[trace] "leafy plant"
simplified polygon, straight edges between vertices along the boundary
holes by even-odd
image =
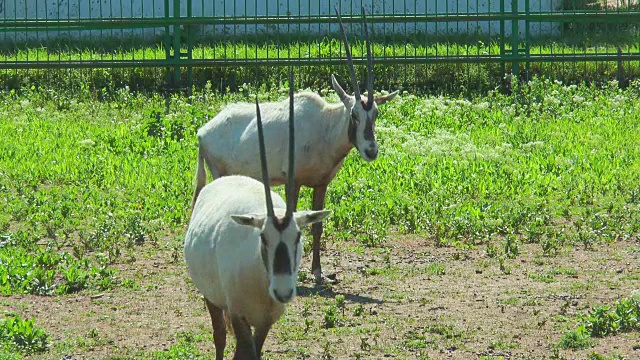
[[[0,320],[0,344],[8,343],[14,346],[21,352],[25,354],[31,354],[47,352],[49,343],[49,335],[43,330],[35,326],[34,319],[25,320],[15,315]]]
[[[562,337],[558,345],[562,349],[583,349],[591,347],[592,343],[590,339],[590,335],[588,331],[584,326],[579,326],[576,330],[565,333]]]
[[[328,329],[336,327],[338,322],[338,310],[335,304],[330,304],[325,308],[323,316],[323,320],[322,327],[326,329]]]
[[[590,337],[602,337],[614,335],[620,332],[640,331],[640,297],[635,294],[629,298],[624,298],[617,301],[613,307],[605,306],[596,307],[579,317],[579,324],[576,330],[571,331],[564,334],[559,344],[560,348],[574,348],[572,349],[585,348],[591,346],[591,342]]]

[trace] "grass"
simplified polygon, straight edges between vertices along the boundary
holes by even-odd
[[[426,97],[403,92],[398,99],[381,107],[376,129],[382,152],[376,161],[367,164],[352,151],[328,191],[326,207],[333,212],[325,224],[325,240],[330,244],[350,243],[352,257],[371,251],[381,261],[362,266],[360,281],[374,284],[386,280],[390,285],[384,299],[397,304],[421,303],[429,308],[440,297],[437,291],[409,297],[397,281],[419,278],[406,286],[422,283],[446,287],[462,270],[452,268],[450,258],[470,262],[460,253],[486,248],[486,274],[495,271],[500,279],[524,273],[518,260],[534,247],[544,271],[529,272],[529,277],[548,287],[588,273],[575,265],[554,265],[565,249],[587,251],[622,240],[637,239],[640,223],[640,147],[640,94],[637,82],[624,90],[612,82],[602,88],[536,79],[506,95],[495,91],[476,98]],[[149,278],[141,285],[121,270],[146,253],[139,249],[175,248],[175,262],[181,261],[181,238],[187,222],[196,156],[195,130],[229,102],[251,100],[255,90],[247,86],[245,92],[223,95],[205,89],[189,98],[174,96],[167,106],[163,97],[119,90],[106,99],[88,91],[81,93],[53,92],[35,88],[0,92],[0,133],[5,134],[0,145],[0,231],[0,290],[10,303],[15,295],[31,294],[62,299],[73,294],[157,291]],[[335,351],[332,334],[360,335],[357,351],[426,356],[428,351],[465,348],[477,330],[434,315],[429,321],[396,318],[338,294],[327,299],[312,294],[304,311],[294,312],[283,321],[292,321],[304,315],[293,332],[281,328],[273,333],[302,340],[322,339],[327,353]],[[620,315],[612,308],[602,308],[588,315],[581,328],[562,337],[560,348],[576,349],[590,346],[593,336],[608,336],[623,331],[638,331],[624,311],[630,307],[623,305]],[[182,334],[163,350],[140,351],[135,355],[152,359],[203,358],[211,347],[207,329]],[[386,248],[399,236],[412,235],[436,249],[452,249],[457,256],[399,265]],[[101,329],[57,345],[71,349],[96,347],[105,342]],[[496,336],[485,344],[492,351],[515,351],[522,348],[514,339]],[[506,312],[526,302],[512,295],[498,297]],[[394,344],[379,340],[383,329],[395,329],[400,336]],[[284,98],[285,87],[268,93],[260,91],[261,101]],[[311,190],[303,189],[299,208],[311,207]],[[286,353],[295,357],[306,350],[288,347]],[[630,257],[637,253],[637,247],[623,249]],[[636,273],[625,274],[631,284]],[[335,102],[338,98],[331,92],[325,92]],[[537,300],[526,308],[539,307]]]
[[[377,129],[383,156],[367,166],[352,152],[327,195],[333,215],[326,223],[327,235],[336,241],[355,239],[367,246],[384,244],[391,230],[407,234],[423,233],[439,245],[477,246],[487,243],[489,253],[503,254],[507,258],[517,258],[520,241],[539,243],[546,249],[549,241],[581,245],[632,237],[638,232],[639,214],[634,210],[640,201],[640,174],[638,142],[638,92],[632,87],[625,91],[613,85],[600,89],[584,86],[567,86],[547,81],[533,81],[512,98],[493,91],[488,97],[469,100],[438,97],[428,99],[405,94],[382,110]],[[187,100],[175,97],[168,114],[163,114],[164,99],[119,91],[117,101],[103,102],[29,90],[22,95],[4,93],[0,113],[7,120],[0,127],[8,140],[0,148],[0,190],[5,194],[0,203],[7,211],[1,220],[0,285],[6,293],[30,293],[46,295],[78,291],[86,288],[103,290],[117,284],[117,273],[109,265],[129,260],[136,245],[154,241],[166,231],[178,229],[186,223],[196,146],[194,132],[226,102],[245,99],[241,94],[222,98],[206,92]],[[303,191],[302,207],[310,206],[308,189]],[[486,241],[495,236],[505,236],[501,245]],[[26,263],[37,264],[37,272],[24,267]],[[445,269],[427,270],[438,274]]]
[[[463,64],[440,63],[431,65],[377,65],[375,71],[377,84],[387,89],[469,95],[483,93],[503,86],[504,73],[500,63]],[[106,69],[20,70],[1,72],[0,77],[4,89],[17,90],[34,85],[44,88],[89,89],[106,96],[126,86],[135,91],[165,91],[165,69],[142,68]],[[0,51],[0,61],[40,61],[54,62],[67,61],[166,59],[166,52],[160,42],[139,46],[143,42],[110,40],[105,47],[96,46],[94,40],[78,43],[12,45]],[[335,58],[343,55],[340,41],[336,38],[273,41],[270,37],[266,42],[252,39],[197,44],[193,50],[193,59],[276,59],[280,58],[321,59]],[[501,45],[495,38],[457,37],[434,38],[416,37],[402,37],[376,42],[372,49],[375,57],[453,57],[462,56],[470,58],[501,54]],[[602,31],[589,31],[586,37],[584,29],[567,30],[563,37],[536,40],[529,44],[531,54],[543,55],[562,54],[617,54],[619,45],[623,53],[638,53],[638,31],[634,28],[622,31],[613,24]],[[625,85],[631,80],[640,78],[640,68],[635,61],[623,62],[621,69],[617,62],[580,62],[569,63],[537,62],[529,64],[530,75],[558,79],[568,83],[592,82],[601,83],[618,76]],[[203,89],[209,81],[212,87],[220,91],[241,91],[245,83],[259,79],[271,89],[286,79],[286,68],[277,66],[226,66],[197,67],[193,69],[193,85],[198,89]],[[330,73],[335,73],[342,79],[348,79],[347,67],[322,65],[296,68],[296,83],[303,87],[322,89],[328,86]],[[360,40],[352,44],[354,57],[364,55],[365,47]],[[366,77],[365,68],[360,66],[356,70],[361,79]],[[182,83],[186,84],[187,72],[183,70]],[[505,71],[509,74],[511,65],[507,62]],[[521,73],[525,73],[525,65],[521,64]]]

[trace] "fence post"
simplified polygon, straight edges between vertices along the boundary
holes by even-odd
[[[175,63],[173,77],[173,85],[175,89],[178,89],[180,86],[181,75],[179,62],[181,55],[180,51],[181,49],[181,30],[180,25],[176,22],[173,26],[173,57],[176,62]],[[174,0],[174,11],[173,16],[176,21],[179,21],[181,13],[180,4],[180,0]]]
[[[525,42],[524,53],[527,59],[526,64],[526,73],[525,75],[528,82],[530,75],[530,37],[530,22],[529,18],[530,14],[530,0],[525,0],[525,13],[526,17],[525,26]]]
[[[163,40],[165,52],[165,57],[167,60],[171,59],[171,50],[170,27],[168,21],[170,17],[170,13],[169,0],[164,0],[164,15],[165,23]],[[168,93],[171,81],[171,69],[168,65],[166,68],[165,81],[165,91]]]
[[[500,55],[501,61],[500,63],[501,67],[501,71],[500,75],[502,78],[502,84],[503,90],[507,90],[507,85],[505,77],[506,73],[506,66],[505,53],[506,55],[505,46],[506,37],[505,30],[505,21],[504,17],[502,17],[500,21]],[[500,0],[500,15],[505,16],[505,0]]]
[[[511,22],[511,50],[513,58],[512,61],[512,72],[513,80],[519,81],[519,62],[517,59],[519,51],[519,47],[518,14],[518,0],[512,0],[512,14],[514,18]]]
[[[194,27],[191,25],[187,25],[186,33],[187,41],[187,59],[190,60],[193,58],[192,56],[194,32]],[[192,95],[191,94],[193,83],[193,66],[189,64],[187,67],[187,87],[188,87],[187,91],[188,95]],[[187,0],[187,16],[188,20],[192,20],[192,0]]]

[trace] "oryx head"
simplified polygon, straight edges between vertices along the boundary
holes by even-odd
[[[337,7],[335,9],[338,19],[347,57],[347,63],[351,78],[354,91],[354,96],[349,96],[338,83],[333,74],[331,76],[332,86],[347,109],[350,109],[350,121],[348,130],[349,140],[358,150],[362,158],[367,161],[371,161],[377,158],[378,152],[378,145],[376,141],[374,132],[375,122],[378,112],[377,105],[383,104],[392,99],[397,95],[398,91],[382,96],[374,96],[373,85],[374,81],[373,66],[373,58],[371,52],[371,47],[364,8],[362,10],[364,33],[367,49],[367,66],[368,70],[367,85],[367,96],[365,97],[360,95],[359,86],[355,73],[350,48]]]
[[[327,210],[294,212],[296,200],[293,196],[294,182],[294,131],[293,76],[290,71],[289,78],[290,87],[289,92],[290,101],[289,124],[289,164],[288,177],[286,185],[287,201],[286,210],[278,209],[274,210],[268,176],[263,130],[258,100],[256,95],[256,110],[262,172],[266,203],[266,214],[232,215],[233,220],[242,225],[253,226],[260,229],[261,251],[261,256],[269,281],[269,295],[279,303],[288,303],[296,295],[296,285],[303,248],[300,228],[308,224],[321,221],[329,214]]]

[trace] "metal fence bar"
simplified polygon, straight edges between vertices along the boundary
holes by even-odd
[[[299,59],[295,58],[265,59],[177,59],[155,60],[96,60],[59,62],[51,61],[42,61],[35,63],[28,61],[4,61],[2,67],[8,69],[49,69],[78,68],[111,68],[140,67],[172,67],[179,66],[183,67],[224,66],[245,66],[252,65],[286,67],[291,66],[306,66],[339,65],[344,64],[344,60],[339,58],[333,58]],[[640,61],[640,54],[608,53],[598,54],[532,54],[528,56],[523,54],[511,55],[507,59],[513,63],[542,62],[559,62],[604,61]],[[446,63],[453,64],[476,63],[504,63],[504,57],[497,55],[483,55],[471,57],[463,56],[444,56],[431,56],[427,57],[415,56],[376,57],[375,63],[387,65],[400,64],[441,64]],[[352,62],[356,65],[366,65],[366,58],[354,58]]]
[[[96,19],[2,19],[2,26],[0,32],[17,31],[55,31],[65,29],[82,30],[105,29],[141,28],[175,25],[242,25],[313,24],[334,24],[338,20],[333,16],[325,16],[309,17],[305,16],[249,17],[182,17],[178,15],[173,17],[140,19],[140,18]],[[606,13],[591,11],[579,11],[567,13],[546,12],[530,13],[514,10],[509,13],[490,13],[464,14],[402,15],[393,14],[385,15],[368,15],[367,19],[374,23],[386,23],[445,22],[505,21],[518,20],[523,20],[531,22],[608,22],[617,23],[624,22],[637,23],[640,12],[635,10],[622,13]],[[342,23],[361,23],[361,17],[357,15],[342,15]]]

